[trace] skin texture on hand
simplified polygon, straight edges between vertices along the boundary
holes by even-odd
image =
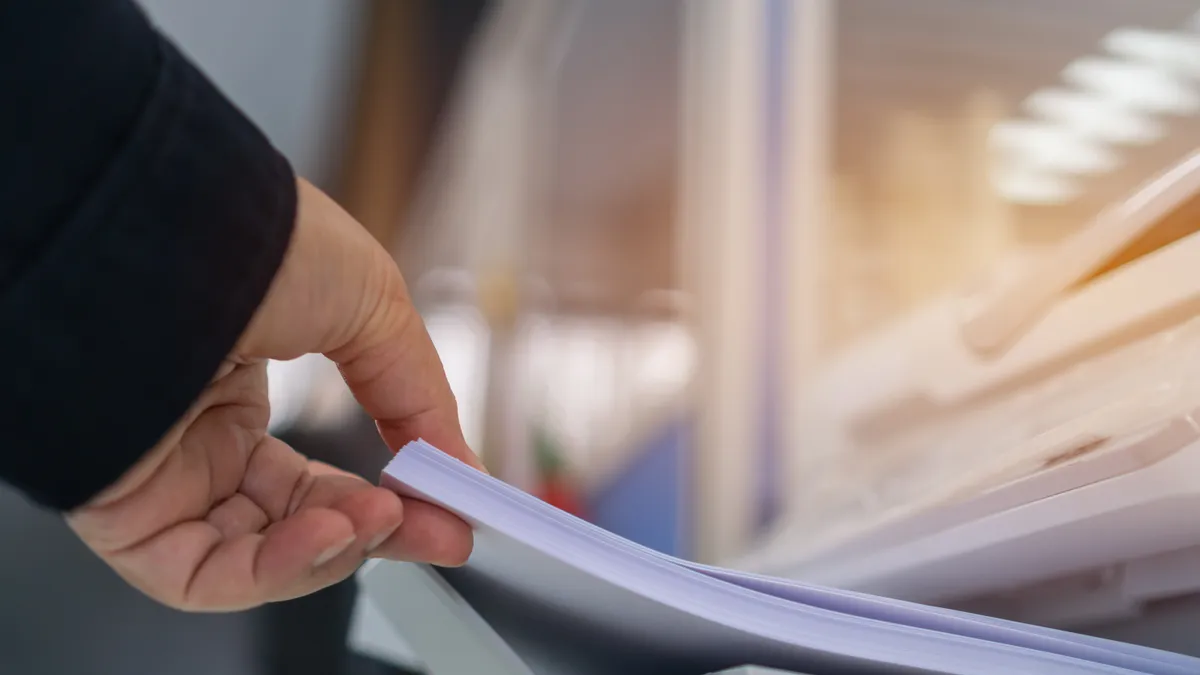
[[[297,221],[290,248],[267,296],[240,341],[193,407],[136,466],[90,503],[66,516],[69,524],[85,543],[129,583],[166,605],[196,611],[229,611],[304,595],[348,577],[366,556],[457,565],[470,554],[472,539],[468,525],[442,509],[397,495],[335,468],[309,460],[266,432],[270,412],[267,395],[266,362],[320,352],[337,363],[356,399],[376,421],[384,440],[394,450],[419,436],[475,467],[482,468],[462,437],[455,403],[438,356],[392,259],[365,230],[323,193],[301,180]]]

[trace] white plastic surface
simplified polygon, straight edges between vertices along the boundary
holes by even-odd
[[[852,555],[834,556],[794,571],[796,575],[811,581],[923,602],[947,602],[1016,588],[1049,578],[1168,553],[1200,543],[1200,443],[1193,443],[1152,466],[981,516],[874,550],[861,548]],[[919,517],[910,526],[919,527]]]
[[[1167,215],[1186,221],[1200,180],[1200,156],[1194,156],[1100,218],[1094,232],[1074,238],[1086,251],[1065,247],[977,295],[945,298],[848,351],[813,378],[797,416],[803,435],[789,460],[792,491],[788,514],[756,548],[732,563],[735,567],[928,603],[998,602],[1021,608],[1017,615],[1064,625],[1135,613],[1145,601],[1196,590],[1186,549],[1200,544],[1200,437],[1194,412],[1200,408],[1200,233],[1185,236],[1074,289],[1054,269],[1058,257],[1077,279]],[[1046,273],[1058,280],[1052,300],[1040,291],[1030,294],[1030,313],[1000,351],[981,351],[963,336],[964,319],[986,315],[991,304],[1002,314],[1025,314],[1015,290],[1034,288],[1029,279]],[[1066,581],[1108,569],[1123,581],[1083,588]]]

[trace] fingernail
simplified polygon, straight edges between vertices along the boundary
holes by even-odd
[[[371,539],[366,548],[365,552],[369,554],[381,546],[399,527],[400,523],[397,524],[386,530],[377,534],[374,538]]]
[[[350,545],[353,544],[356,538],[352,535],[345,540],[328,548],[318,555],[313,564],[314,567],[320,567],[329,562],[349,548]]]

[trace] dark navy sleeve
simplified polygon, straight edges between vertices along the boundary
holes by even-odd
[[[216,371],[262,301],[286,251],[296,211],[296,185],[290,166],[265,138],[149,21],[135,3],[119,0],[0,0],[0,369],[0,477],[47,507],[69,511],[123,475],[182,416]]]

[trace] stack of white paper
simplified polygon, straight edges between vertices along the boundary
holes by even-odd
[[[699,565],[654,552],[584,522],[469,467],[420,441],[406,446],[384,471],[383,484],[402,494],[437,504],[461,516],[476,528],[475,549],[466,567],[454,573],[456,586],[490,588],[492,601],[505,603],[535,629],[548,649],[583,649],[614,673],[703,673],[748,664],[815,673],[925,672],[946,673],[1142,673],[1192,675],[1200,672],[1200,659],[1052,630],[856,593]]]

